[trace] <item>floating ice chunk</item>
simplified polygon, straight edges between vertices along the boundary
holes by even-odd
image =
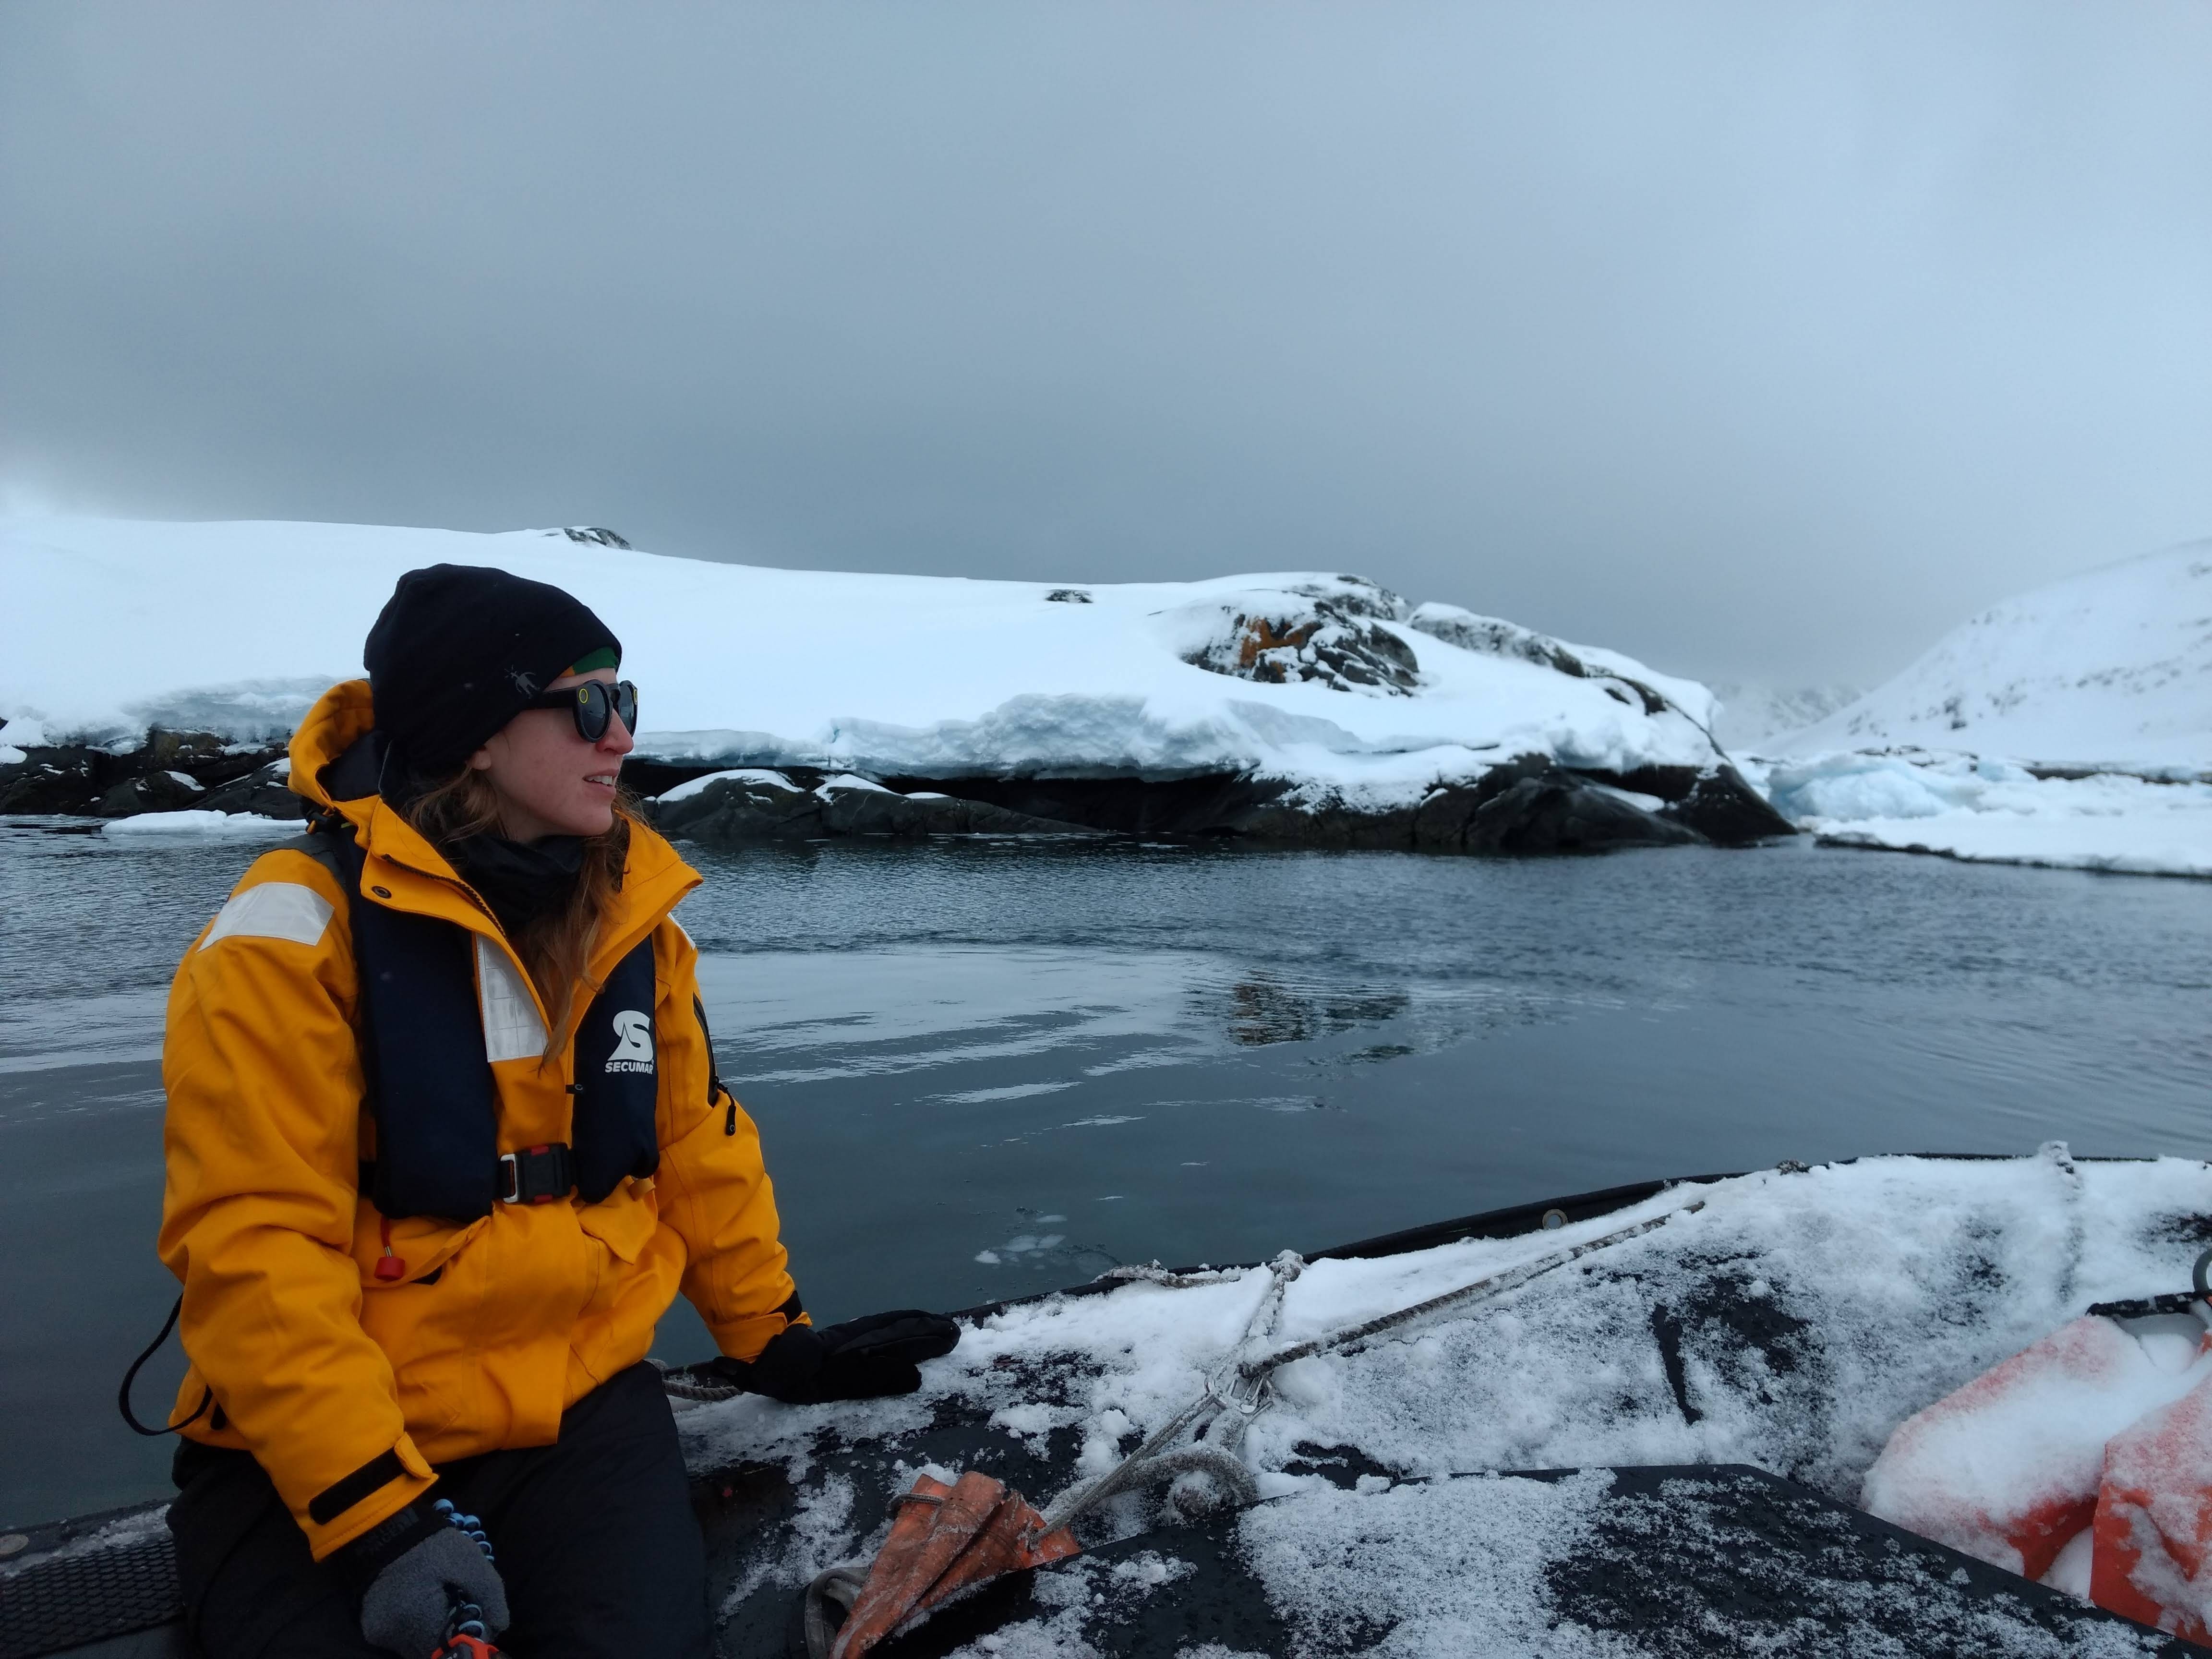
[[[124,839],[178,836],[206,836],[245,838],[282,838],[300,834],[302,826],[297,822],[246,813],[229,813],[207,809],[188,809],[171,811],[143,813],[111,821],[102,827],[103,836]]]

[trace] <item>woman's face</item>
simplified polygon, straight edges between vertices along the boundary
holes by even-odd
[[[618,716],[611,716],[599,741],[592,744],[580,737],[573,717],[566,709],[525,709],[470,757],[470,767],[485,775],[499,798],[502,832],[511,840],[528,844],[553,835],[596,836],[611,828],[617,779],[624,757],[634,746],[634,738]],[[554,679],[546,690],[568,689],[589,679],[613,684],[617,672],[611,668]]]

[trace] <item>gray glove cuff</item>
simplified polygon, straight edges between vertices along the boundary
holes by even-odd
[[[361,1619],[363,1635],[371,1644],[406,1659],[428,1659],[444,1640],[453,1608],[458,1603],[471,1603],[480,1609],[487,1629],[495,1634],[507,1627],[509,1617],[501,1579],[472,1539],[456,1528],[441,1526],[384,1567],[370,1583],[362,1600]]]

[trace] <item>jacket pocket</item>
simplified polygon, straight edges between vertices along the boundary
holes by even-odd
[[[351,1252],[359,1269],[364,1292],[418,1285],[441,1278],[447,1263],[489,1224],[488,1217],[461,1225],[434,1218],[407,1218],[390,1222],[388,1258],[383,1219],[366,1200],[359,1206]],[[379,1277],[379,1267],[388,1259],[404,1264],[392,1279]]]
[[[365,1271],[360,1317],[364,1332],[382,1349],[392,1364],[400,1406],[409,1432],[419,1442],[428,1441],[463,1418],[481,1385],[478,1335],[489,1277],[485,1249],[467,1248],[478,1237],[483,1223],[447,1231],[447,1236],[434,1241],[405,1241],[394,1225],[394,1252],[418,1249],[420,1255],[407,1255],[404,1277],[380,1281]]]
[[[627,1183],[600,1204],[577,1206],[578,1226],[586,1237],[599,1242],[623,1267],[635,1266],[659,1227],[658,1206],[650,1188],[641,1194],[633,1183]]]

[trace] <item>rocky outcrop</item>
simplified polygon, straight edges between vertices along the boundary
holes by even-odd
[[[90,814],[95,810],[102,793],[100,780],[102,764],[110,758],[99,750],[74,746],[38,746],[23,750],[26,759],[0,767],[0,813],[42,814]]]
[[[1561,769],[1543,755],[1527,755],[1501,764],[1474,781],[1439,785],[1414,805],[1377,811],[1337,800],[1312,800],[1293,796],[1248,814],[1240,832],[1257,839],[1335,846],[1497,854],[1541,854],[1595,852],[1622,848],[1698,844],[1708,839],[1695,829],[1663,815],[1662,804],[1589,776]]]
[[[872,836],[912,838],[939,835],[1092,836],[1100,832],[1080,825],[1028,816],[983,803],[932,792],[902,793],[851,775],[832,776],[811,787],[786,774],[759,769],[713,775],[647,804],[656,827],[672,838],[725,842]]]
[[[246,812],[274,818],[304,820],[309,812],[308,802],[289,788],[289,758],[279,758],[231,782],[212,789],[194,804],[203,809],[232,812]]]
[[[1322,787],[1244,773],[1180,778],[865,778],[848,774],[750,769],[700,775],[661,763],[632,768],[632,787],[661,792],[646,808],[665,834],[708,842],[949,836],[1125,836],[1500,854],[1540,854],[1684,844],[1744,845],[1795,831],[1731,767],[1647,767],[1619,775],[1577,771],[1534,753],[1504,763],[1475,779],[1438,785],[1416,803],[1379,808]],[[227,744],[208,734],[155,730],[138,749],[122,753],[83,747],[40,747],[0,769],[0,812],[120,817],[191,807],[298,820],[307,807],[288,787],[289,761],[277,747]]]
[[[1795,836],[1798,830],[1746,781],[1733,765],[1723,764],[1698,772],[1686,790],[1662,810],[1661,815],[1690,828],[1717,846],[1747,846],[1770,838]]]
[[[1392,627],[1409,609],[1397,595],[1358,577],[1340,577],[1337,586],[1299,586],[1273,594],[1253,594],[1219,607],[1220,620],[1200,645],[1185,652],[1182,660],[1210,672],[1268,684],[1316,681],[1336,690],[1407,696],[1419,685],[1419,659]]]
[[[1492,793],[1484,791],[1496,774],[1472,789],[1441,789],[1420,807],[1415,824],[1415,845],[1433,849],[1508,854],[1585,853],[1623,848],[1696,844],[1705,839],[1698,832],[1629,799],[1625,793],[1548,768],[1535,775],[1520,777]]]
[[[170,811],[198,806],[207,790],[187,773],[173,770],[155,770],[117,782],[103,794],[93,811],[102,817],[123,817],[146,812]]]
[[[651,805],[657,824],[670,836],[711,842],[865,836],[1109,834],[1183,839],[1229,838],[1272,843],[1513,855],[1583,853],[1633,847],[1743,844],[1794,831],[1731,769],[1645,769],[1625,780],[1560,769],[1548,757],[1534,753],[1508,761],[1472,781],[1439,785],[1418,802],[1384,809],[1249,775],[1154,781],[1134,779],[892,779],[889,787],[847,775],[819,781],[766,769],[725,773],[674,790]]]
[[[266,791],[252,795],[269,805],[231,805],[235,787],[244,781],[274,773],[283,763],[283,744],[234,744],[211,734],[154,728],[137,749],[119,750],[72,745],[27,747],[21,761],[0,766],[0,813],[86,815],[111,817],[191,807],[267,811],[272,816],[302,817],[305,805],[284,790],[285,805]]]
[[[1503,619],[1482,616],[1452,605],[1431,601],[1412,610],[1407,623],[1416,630],[1474,653],[1519,659],[1574,678],[1592,681],[1624,704],[1640,707],[1646,714],[1656,714],[1674,705],[1658,690],[1639,680],[1589,663],[1559,641]]]
[[[892,776],[883,781],[901,793],[931,792],[988,804],[1027,817],[1081,825],[1097,831],[1138,837],[1199,838],[1236,836],[1252,812],[1287,795],[1293,787],[1289,781],[1237,773],[1160,780],[1133,778],[972,777],[946,778]]]

